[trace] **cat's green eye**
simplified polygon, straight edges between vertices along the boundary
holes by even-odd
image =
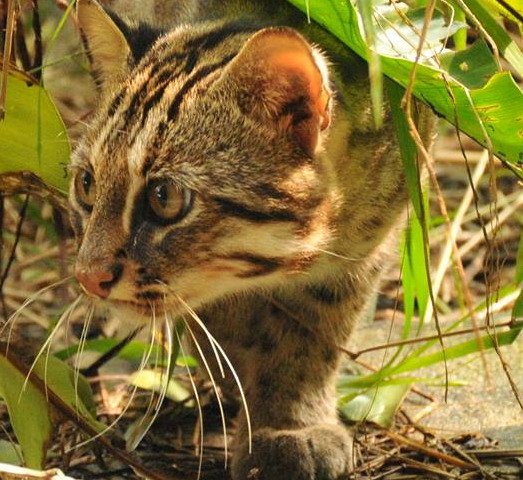
[[[82,170],[77,173],[75,180],[75,189],[78,202],[85,208],[90,211],[95,202],[96,188],[95,181],[92,174],[86,170]]]
[[[179,187],[168,180],[160,180],[152,183],[148,188],[147,192],[148,202],[151,210],[158,221],[171,223],[180,220],[188,213],[192,205],[193,199],[192,191],[188,189]]]

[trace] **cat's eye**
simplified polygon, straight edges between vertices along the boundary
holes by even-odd
[[[90,211],[94,205],[96,192],[96,188],[95,181],[93,177],[92,173],[86,170],[82,170],[77,173],[75,180],[75,189],[78,202],[87,210]]]
[[[171,223],[181,220],[188,213],[192,206],[193,200],[193,195],[191,190],[180,187],[168,180],[159,180],[151,183],[147,190],[147,197],[151,212],[154,214],[155,219],[161,223]]]

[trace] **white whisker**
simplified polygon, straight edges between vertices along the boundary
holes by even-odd
[[[154,390],[151,390],[148,404],[145,412],[142,418],[134,430],[132,435],[126,440],[126,448],[131,451],[135,449],[148,431],[152,422],[149,421],[152,412],[156,411],[157,402],[154,401]],[[152,340],[150,345],[154,344],[157,332],[156,321],[156,313],[154,308],[151,308],[151,316],[152,320],[151,333]],[[159,363],[158,354],[159,356],[158,350],[156,352],[153,371],[157,372]],[[154,413],[152,418],[155,418]]]
[[[175,294],[180,302],[187,310],[191,316],[207,335],[211,344],[214,343],[226,362],[238,387],[244,408],[245,412],[248,434],[249,453],[252,453],[252,433],[250,416],[245,394],[237,373],[232,364],[232,363],[219,343],[209,331],[203,322],[196,313],[179,295]]]
[[[0,337],[6,328],[11,325],[9,332],[7,344],[9,347],[9,339],[11,338],[12,330],[14,324],[19,316],[23,310],[35,301],[42,295],[48,291],[70,280],[73,276],[68,276],[41,289],[29,296],[22,304],[6,321],[0,328]]]
[[[201,476],[203,461],[204,437],[204,432],[203,413],[198,391],[193,378],[189,367],[186,362],[185,365],[196,400],[198,410],[200,429],[200,450],[198,470],[197,480],[200,480]],[[174,328],[177,340],[180,347],[180,351],[184,357],[186,356],[180,336],[176,328]]]
[[[85,319],[80,337],[79,342],[78,348],[75,360],[74,377],[74,383],[75,397],[76,403],[78,400],[78,386],[80,371],[80,360],[84,350],[88,332],[90,327],[90,324],[94,315],[95,307],[93,303],[90,306]]]
[[[348,257],[334,252],[317,247],[313,249],[320,252],[334,257],[337,258],[349,261],[354,261],[352,262],[361,261],[361,256],[360,258],[352,257]]]
[[[20,392],[20,398],[25,390],[30,377],[39,359],[48,346],[52,341],[54,334],[60,327],[64,322],[64,320],[70,316],[74,311],[79,303],[83,299],[83,295],[79,295],[73,302],[64,312],[59,319],[51,335],[49,335],[37,354],[31,366],[28,371]]]
[[[211,340],[210,344],[217,362],[218,367],[220,371],[221,378],[225,378],[225,371],[224,367],[217,350],[216,347],[212,341]],[[159,281],[158,282],[159,284],[163,286],[172,291],[172,290],[169,285],[163,282]]]
[[[123,417],[126,413],[130,407],[138,389],[138,386],[133,386],[131,393],[127,402],[125,406],[118,416],[108,425],[101,431],[95,435],[90,438],[75,445],[67,449],[66,449],[64,453],[68,453],[74,450],[82,447],[86,445],[100,437],[104,435],[114,427]],[[142,356],[138,370],[139,371],[143,370],[151,357],[154,346],[154,339],[155,338],[151,337],[151,341],[148,349]],[[154,323],[154,316],[151,320],[153,321],[153,328],[155,328]]]
[[[212,383],[215,394],[219,407],[223,433],[224,437],[224,441],[225,469],[227,468],[228,456],[228,447],[227,430],[225,418],[225,414],[220,396],[214,377],[203,352],[199,343],[190,326],[184,317],[182,317],[185,325],[197,349]]]

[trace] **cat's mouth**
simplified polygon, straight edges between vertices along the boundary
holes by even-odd
[[[123,300],[110,298],[105,301],[107,304],[118,312],[129,314],[129,313],[148,321],[151,319],[156,318],[160,319],[169,316],[175,316],[179,313],[180,309],[179,305],[177,305],[163,301],[147,301]]]

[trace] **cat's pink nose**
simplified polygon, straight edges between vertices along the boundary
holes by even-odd
[[[115,281],[115,275],[113,272],[105,270],[86,270],[79,268],[75,268],[75,276],[86,293],[90,295],[104,299],[109,296],[110,290]]]

